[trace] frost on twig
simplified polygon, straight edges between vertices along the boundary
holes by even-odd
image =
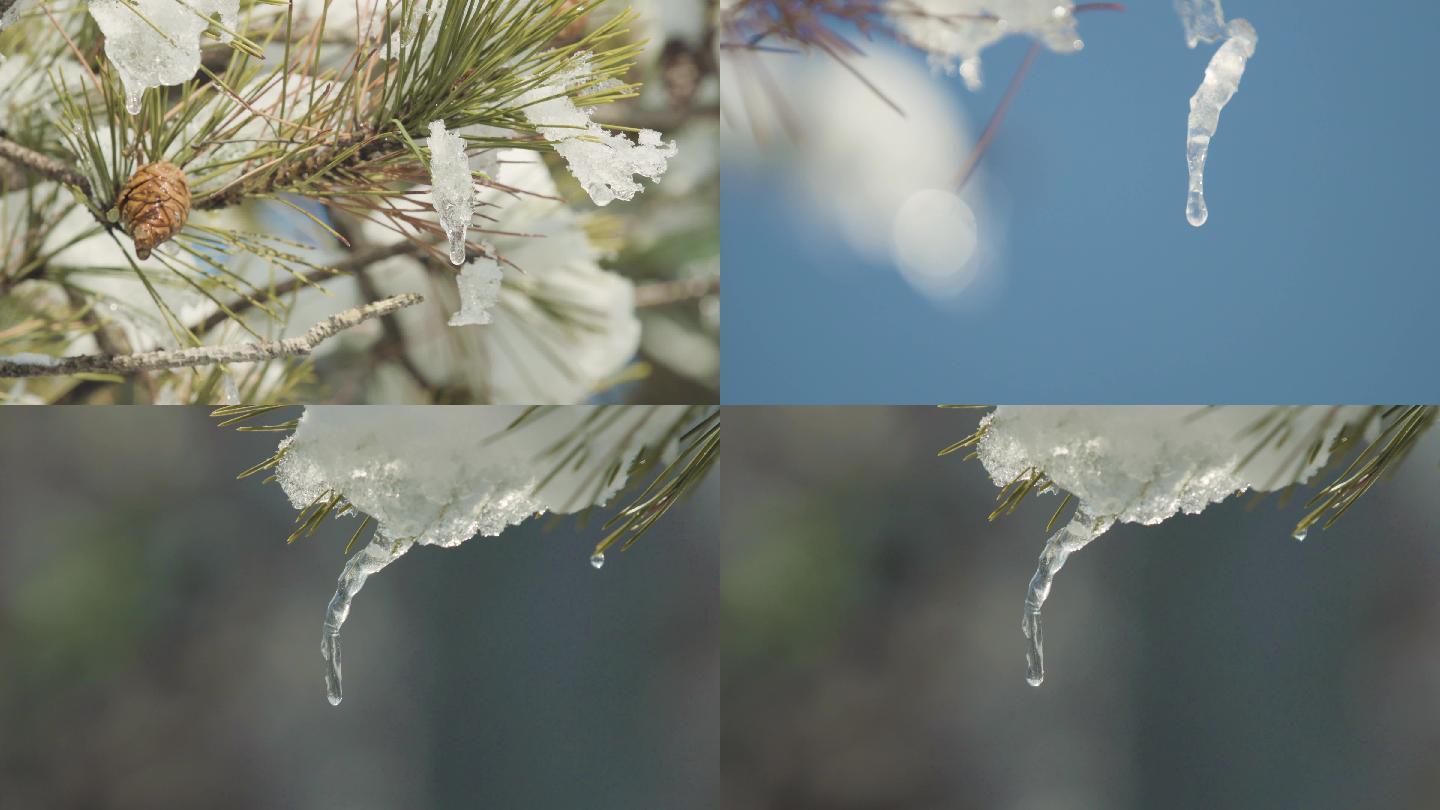
[[[419,303],[423,300],[418,294],[403,294],[336,314],[314,325],[301,336],[288,339],[148,352],[121,356],[98,354],[58,358],[50,358],[52,362],[38,362],[35,355],[0,357],[0,378],[9,378],[92,373],[128,374],[143,371],[221,364],[253,362],[308,354],[326,339],[364,322]]]
[[[375,537],[346,563],[325,616],[321,652],[327,662],[327,691],[332,705],[342,701],[339,632],[364,581],[416,545],[456,546],[475,536],[497,536],[507,528],[544,513],[571,514],[606,502],[625,486],[632,462],[643,449],[660,454],[660,445],[677,434],[692,410],[686,406],[573,406],[530,415],[525,407],[450,408],[373,406],[364,408],[308,407],[293,435],[284,441],[275,475],[296,508],[309,509],[319,502],[343,500],[347,508],[367,515],[377,523]]]
[[[449,254],[452,265],[464,264],[466,235],[474,212],[474,187],[464,140],[457,134],[446,130],[443,120],[430,121],[428,145],[431,153],[430,164],[432,202],[449,242]]]
[[[1009,35],[1030,35],[1054,52],[1069,53],[1080,50],[1084,45],[1078,35],[1072,0],[890,0],[887,7],[897,32],[905,39],[928,53],[932,65],[950,72],[958,72],[973,92],[981,87],[981,51]]]
[[[1065,491],[1079,503],[1072,520],[1048,539],[1026,595],[1022,625],[1027,641],[1027,681],[1038,686],[1044,676],[1040,614],[1055,575],[1071,553],[1084,547],[1115,523],[1157,524],[1179,513],[1198,513],[1209,505],[1246,491],[1272,492],[1307,481],[1325,465],[1342,428],[1369,429],[1374,410],[1369,408],[1312,406],[1283,409],[1287,421],[1277,424],[1257,449],[1254,433],[1277,413],[1274,408],[1229,406],[1206,409],[1179,407],[1000,407],[984,419],[979,432],[978,455],[996,485],[1008,488],[1027,482],[1041,491]]]
[[[1209,217],[1204,198],[1204,170],[1210,142],[1218,126],[1220,113],[1236,92],[1249,59],[1253,56],[1258,39],[1256,32],[1249,22],[1238,18],[1225,23],[1219,0],[1177,0],[1177,8],[1182,18],[1189,47],[1194,48],[1200,41],[1213,42],[1224,36],[1225,40],[1212,57],[1200,86],[1190,100],[1190,110],[1187,126],[1187,163],[1189,175],[1186,209],[1186,219],[1192,226],[1200,227]]]
[[[610,132],[590,119],[591,110],[579,108],[565,92],[569,89],[582,86],[592,80],[588,55],[582,55],[571,69],[561,74],[552,82],[529,91],[519,101],[529,121],[566,161],[569,170],[597,205],[604,206],[616,199],[627,201],[643,190],[635,174],[657,181],[666,170],[667,161],[678,152],[675,142],[663,142],[660,132],[641,128],[634,143],[626,136]]]
[[[180,84],[192,78],[200,66],[200,38],[211,25],[210,17],[217,14],[221,24],[217,33],[221,42],[229,42],[238,24],[239,0],[89,0],[89,12],[104,35],[106,55],[115,67],[125,87],[127,112],[139,114],[142,92],[149,87]]]

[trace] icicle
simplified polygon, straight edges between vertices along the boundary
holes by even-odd
[[[598,552],[590,556],[590,563],[593,568],[597,570],[601,569],[604,565],[606,560],[604,553]]]
[[[1041,609],[1048,596],[1054,577],[1064,565],[1070,554],[1082,548],[1108,529],[1111,521],[1096,519],[1081,509],[1074,515],[1069,523],[1049,538],[1040,556],[1038,567],[1028,586],[1021,629],[1027,640],[1027,667],[1026,680],[1032,686],[1039,686],[1044,680],[1043,644],[1041,620]]]
[[[338,581],[337,589],[328,606],[323,627],[321,653],[327,663],[326,676],[327,697],[331,705],[339,706],[343,697],[339,632],[348,616],[352,601],[369,576],[379,571],[407,551],[413,540],[393,540],[378,532],[367,545],[348,560]]]
[[[1207,67],[1202,83],[1190,100],[1187,140],[1187,162],[1189,170],[1189,185],[1186,208],[1187,221],[1197,228],[1209,218],[1204,199],[1203,174],[1210,141],[1218,125],[1220,113],[1236,92],[1247,62],[1254,52],[1258,38],[1252,26],[1244,19],[1231,20],[1226,29],[1228,37],[1216,52]]]
[[[430,166],[432,185],[431,193],[433,205],[449,243],[449,253],[452,264],[459,266],[466,262],[466,234],[472,220],[474,205],[474,188],[464,141],[458,134],[447,131],[443,119],[429,123],[430,136],[428,143],[431,154]]]

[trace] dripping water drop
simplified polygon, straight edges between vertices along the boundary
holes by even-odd
[[[599,570],[604,566],[606,559],[604,553],[601,552],[597,552],[590,557],[590,564],[594,569]]]
[[[1305,540],[1308,535],[1308,531],[1305,529],[1297,529],[1292,536],[1294,540],[1301,542]]]
[[[1199,227],[1204,225],[1208,218],[1208,211],[1204,199],[1203,190],[1196,188],[1192,188],[1187,196],[1186,215],[1187,220],[1192,226]]]

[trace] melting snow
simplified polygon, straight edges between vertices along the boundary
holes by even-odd
[[[527,409],[522,406],[491,406],[483,408],[310,406],[293,435],[284,441],[285,455],[275,475],[296,508],[305,508],[327,493],[337,493],[377,522],[375,537],[346,563],[326,613],[322,643],[329,700],[336,705],[342,700],[339,634],[355,596],[368,578],[418,544],[453,547],[476,535],[495,536],[532,516],[550,512],[567,515],[605,502],[624,486],[630,462],[647,446],[668,435],[686,415],[687,406],[571,406],[531,415],[528,422],[507,430]],[[610,461],[623,460],[612,477]]]
[[[105,36],[105,51],[121,78],[126,91],[126,109],[132,114],[139,113],[143,91],[151,87],[179,84],[193,78],[200,65],[200,38],[210,24],[210,16],[217,15],[224,26],[232,31],[237,27],[239,0],[132,0],[90,0],[89,12]],[[222,42],[228,42],[231,36],[223,30],[218,33]]]
[[[1290,411],[1287,431],[1267,440],[1259,452],[1250,455],[1269,434],[1255,429],[1275,409],[1261,406],[1226,406],[1206,410],[1193,407],[999,407],[982,422],[988,429],[977,447],[979,457],[997,486],[1003,486],[1035,469],[1053,481],[1053,489],[1069,492],[1079,502],[1074,518],[1047,541],[1026,595],[1022,627],[1027,640],[1027,681],[1037,686],[1044,678],[1040,612],[1055,576],[1070,554],[1088,544],[1116,522],[1157,524],[1180,512],[1197,513],[1213,503],[1247,490],[1270,491],[1305,482],[1327,463],[1332,442],[1346,424],[1359,422],[1369,411],[1366,407],[1297,406]],[[1312,458],[1307,454],[1317,441],[1321,450]]]

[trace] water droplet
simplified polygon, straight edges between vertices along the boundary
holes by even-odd
[[[1202,189],[1192,188],[1188,195],[1186,209],[1186,218],[1190,225],[1197,227],[1201,226],[1208,220],[1208,211],[1206,206]]]
[[[1308,534],[1308,530],[1304,529],[1297,529],[1292,536],[1294,540],[1302,542],[1305,540]]]
[[[590,563],[593,568],[597,570],[601,569],[605,563],[605,554],[597,552],[590,557]]]

